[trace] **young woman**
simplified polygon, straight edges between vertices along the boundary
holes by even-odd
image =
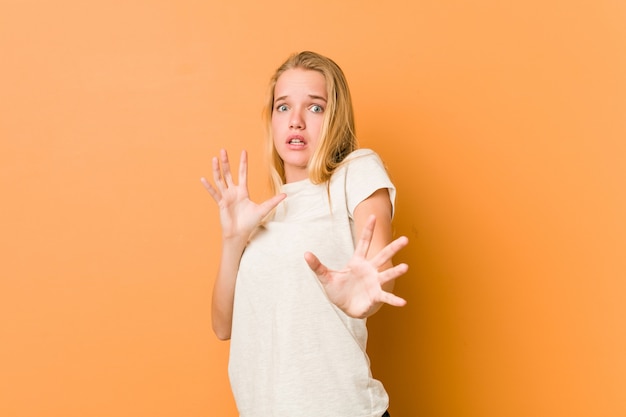
[[[272,178],[275,196],[259,204],[250,201],[247,186],[247,157],[245,151],[241,154],[237,183],[233,177],[227,153],[223,150],[212,162],[214,186],[203,178],[202,182],[219,207],[222,236],[222,253],[212,298],[212,326],[219,339],[231,339],[229,373],[234,396],[241,417],[380,417],[387,414],[388,397],[381,383],[372,377],[366,352],[366,318],[376,312],[382,303],[403,306],[404,300],[390,293],[394,279],[408,271],[406,264],[392,266],[391,257],[409,242],[404,236],[392,241],[392,220],[395,190],[379,157],[371,150],[357,149],[350,93],[343,72],[332,60],[310,51],[292,55],[272,76],[265,112]]]

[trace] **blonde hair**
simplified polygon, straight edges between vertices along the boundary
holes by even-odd
[[[276,71],[270,80],[266,102],[263,113],[263,118],[265,123],[270,161],[270,180],[274,192],[278,192],[281,185],[286,182],[283,162],[275,149],[271,124],[274,107],[274,91],[278,78],[286,71],[290,69],[301,69],[317,71],[323,75],[326,81],[327,99],[325,115],[318,146],[309,162],[309,178],[315,184],[320,184],[328,181],[335,170],[350,153],[359,147],[355,133],[354,117],[351,96],[345,75],[339,66],[332,60],[314,52],[304,51],[290,56]]]

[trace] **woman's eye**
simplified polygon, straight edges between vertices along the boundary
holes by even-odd
[[[282,105],[277,106],[276,110],[279,112],[282,112],[287,111],[288,108],[287,105],[284,104]]]
[[[312,112],[316,113],[320,113],[324,111],[324,110],[321,106],[317,105],[314,105],[310,108]]]

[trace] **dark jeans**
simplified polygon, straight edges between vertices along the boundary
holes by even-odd
[[[383,415],[382,417],[390,417],[390,415],[388,411],[386,411]]]

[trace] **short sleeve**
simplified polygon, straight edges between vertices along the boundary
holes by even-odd
[[[345,187],[347,207],[349,212],[350,217],[352,217],[355,209],[361,202],[369,197],[376,191],[383,188],[388,189],[390,200],[392,207],[392,216],[395,211],[395,197],[396,191],[394,186],[380,157],[373,151],[369,149],[360,149],[351,153],[346,159],[346,180]]]

